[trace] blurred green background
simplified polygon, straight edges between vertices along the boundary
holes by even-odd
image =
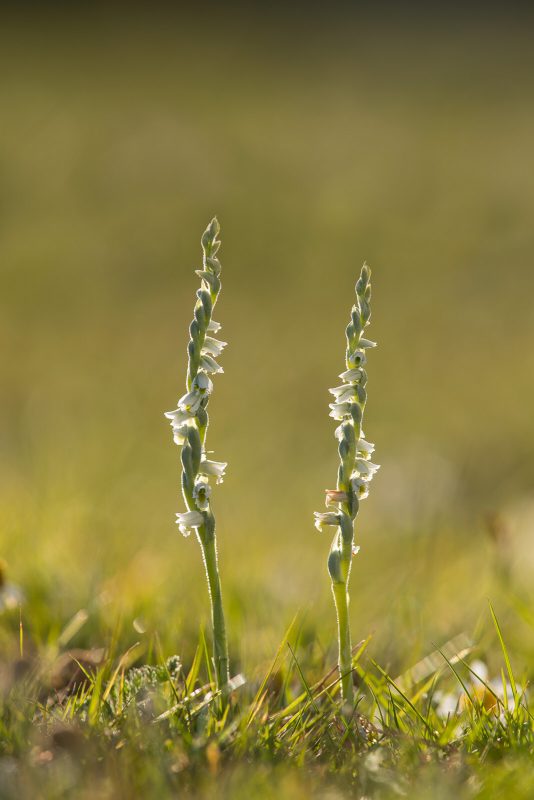
[[[366,432],[382,468],[361,511],[351,589],[354,638],[375,632],[374,656],[400,668],[458,631],[478,632],[491,596],[505,618],[521,671],[534,649],[527,611],[534,567],[533,353],[534,155],[534,53],[524,19],[407,15],[384,7],[369,15],[310,7],[307,13],[217,11],[114,14],[98,7],[84,13],[49,8],[5,18],[0,35],[0,217],[2,378],[0,392],[0,554],[26,598],[21,611],[28,647],[52,639],[80,607],[91,615],[77,642],[98,645],[119,624],[124,647],[158,630],[165,651],[192,655],[199,625],[209,618],[199,547],[177,535],[173,515],[181,508],[178,453],[163,415],[183,392],[187,331],[197,286],[201,231],[216,212],[222,225],[223,290],[216,315],[228,346],[211,404],[210,446],[229,465],[227,481],[213,492],[234,663],[251,673],[266,663],[298,608],[312,647],[334,656],[335,621],[325,563],[330,538],[314,531],[312,516],[336,478],[337,456],[327,390],[343,367],[344,331],[361,262],[373,268],[373,336],[381,345],[370,357]],[[18,609],[4,614],[2,646],[15,651]],[[489,536],[487,516],[499,512],[497,543]]]

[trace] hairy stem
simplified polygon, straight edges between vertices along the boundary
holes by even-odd
[[[349,619],[349,599],[346,582],[332,582],[332,590],[336,609],[338,625],[339,657],[339,669],[341,682],[342,694],[344,702],[352,706],[353,700],[352,657],[352,652]]]
[[[218,559],[215,536],[201,543],[203,558],[208,582],[211,605],[214,646],[214,661],[217,684],[218,688],[223,690],[229,679],[229,661],[225,622],[222,600],[221,582],[218,567]]]

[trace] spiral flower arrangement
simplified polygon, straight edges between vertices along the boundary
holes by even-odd
[[[210,478],[214,478],[216,483],[222,483],[227,463],[210,460],[206,450],[206,437],[208,425],[207,408],[213,385],[210,375],[224,372],[217,360],[227,343],[214,338],[222,326],[211,318],[221,287],[221,264],[217,257],[220,243],[217,237],[220,231],[219,222],[214,217],[202,235],[203,265],[196,273],[201,279],[194,311],[194,317],[189,327],[188,362],[185,393],[179,400],[175,410],[164,413],[171,422],[174,442],[181,447],[181,484],[183,497],[187,510],[176,514],[179,531],[186,537],[194,530],[202,551],[211,602],[215,672],[218,688],[223,690],[229,679],[229,661],[217,551],[215,521],[211,506],[211,493]]]
[[[379,467],[370,460],[375,446],[365,440],[362,425],[367,396],[366,350],[376,346],[376,343],[362,336],[371,318],[370,302],[371,296],[370,269],[365,263],[355,287],[356,301],[352,308],[350,321],[346,329],[346,370],[339,375],[343,382],[340,386],[330,389],[335,401],[330,404],[330,416],[340,422],[335,432],[340,460],[336,488],[326,490],[326,512],[315,512],[315,526],[320,531],[326,526],[332,526],[336,528],[328,559],[328,565],[338,622],[339,668],[342,696],[345,703],[353,706],[352,654],[349,617],[349,602],[348,587],[353,557],[359,550],[354,541],[354,523],[359,510],[360,501],[368,496],[369,484]]]

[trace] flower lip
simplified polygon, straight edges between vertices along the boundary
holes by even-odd
[[[369,491],[368,481],[364,481],[363,479],[359,477],[352,477],[351,484],[353,489],[359,500],[364,499],[368,497]]]
[[[211,394],[213,388],[213,384],[207,373],[204,371],[200,370],[195,377],[193,381],[193,387],[197,389],[201,394]]]
[[[193,490],[193,497],[199,509],[205,512],[209,507],[209,500],[211,493],[211,489],[206,476],[199,476],[196,481]]]
[[[364,349],[357,349],[349,355],[348,360],[349,367],[359,368],[365,365],[366,361],[366,355]]]

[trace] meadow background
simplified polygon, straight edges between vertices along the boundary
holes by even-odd
[[[102,8],[76,13],[50,8],[6,17],[0,33],[0,217],[2,378],[0,392],[0,548],[8,580],[20,587],[26,653],[40,650],[81,607],[90,613],[73,644],[104,647],[114,631],[123,648],[141,640],[149,657],[157,631],[164,651],[190,661],[209,611],[198,545],[177,535],[173,514],[180,509],[179,456],[163,414],[183,392],[187,336],[200,262],[200,235],[214,213],[221,221],[223,288],[216,315],[228,346],[212,400],[209,442],[217,459],[230,462],[226,482],[213,491],[233,665],[252,679],[261,674],[297,610],[302,611],[302,648],[335,661],[335,621],[326,564],[330,538],[314,531],[312,515],[335,480],[337,457],[327,391],[343,367],[344,332],[357,275],[364,259],[373,269],[373,320],[369,333],[381,346],[370,355],[366,433],[382,466],[358,519],[359,554],[353,567],[351,616],[354,639],[374,634],[369,652],[394,675],[462,630],[475,639],[478,655],[499,671],[501,662],[487,608],[490,597],[501,620],[518,674],[527,676],[534,649],[532,606],[534,499],[534,310],[534,149],[534,55],[525,16],[425,14],[377,6],[373,15],[350,11],[221,11],[209,6],[204,11],[114,14]],[[13,608],[0,617],[2,659],[13,659],[19,651],[19,609]],[[491,537],[495,513],[500,515],[498,543]]]

